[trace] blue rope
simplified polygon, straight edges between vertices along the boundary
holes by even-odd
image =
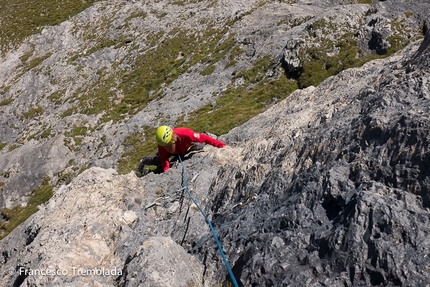
[[[214,229],[211,222],[205,213],[198,204],[192,195],[188,188],[186,180],[186,177],[184,165],[180,156],[179,155],[179,160],[182,166],[182,168],[183,186],[192,200],[204,217],[210,228],[215,240],[221,255],[226,266],[234,286],[239,287],[234,275],[226,258],[221,245]]]

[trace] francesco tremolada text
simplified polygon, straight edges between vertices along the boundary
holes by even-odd
[[[45,269],[32,269],[21,267],[19,269],[19,275],[32,276],[63,276],[72,275],[77,276],[75,275],[82,276],[118,276],[122,275],[122,270],[116,268],[110,269],[102,267],[100,268],[87,268],[71,267],[70,270],[64,269],[47,268]]]

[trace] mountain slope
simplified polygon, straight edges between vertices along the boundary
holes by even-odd
[[[216,149],[209,146],[184,161],[189,187],[212,221],[238,282],[244,286],[421,286],[430,281],[426,269],[428,265],[429,151],[429,62],[428,1],[378,1],[372,5],[329,1],[301,1],[297,3],[256,1],[107,1],[96,3],[88,9],[57,26],[46,27],[0,58],[0,117],[4,127],[0,134],[0,199],[2,236],[10,232],[0,243],[1,286],[229,286],[230,279],[205,221],[182,188],[182,173],[180,163],[164,174],[150,173],[139,179],[132,171],[139,157],[154,151],[152,129],[161,123],[185,125],[218,133],[232,149]],[[358,68],[346,69],[380,57]],[[24,221],[14,230],[9,224]],[[392,54],[409,42],[413,42],[399,52]],[[415,42],[425,31],[424,41]]]
[[[216,229],[237,280],[244,286],[421,286],[430,280],[426,267],[430,262],[426,255],[430,251],[429,232],[429,127],[430,97],[428,89],[429,74],[430,33],[420,45],[416,44],[389,58],[371,62],[360,68],[350,69],[326,80],[321,85],[294,92],[291,96],[221,138],[231,145],[233,149],[218,149],[210,147],[183,162],[189,188],[208,213]],[[113,170],[91,168],[57,191],[46,206],[1,241],[3,285],[72,286],[112,285],[117,286],[215,286],[228,283],[229,278],[210,232],[203,218],[181,188],[182,178],[181,164],[162,174],[149,174],[140,179],[133,174],[119,175]],[[65,275],[37,276],[29,272],[49,269],[63,271]],[[256,199],[239,208],[233,205],[247,200],[252,193]],[[154,201],[161,204],[155,208],[149,206]],[[97,270],[103,268],[105,273],[96,275]],[[18,275],[21,267],[28,273]]]
[[[359,69],[347,70],[325,81],[317,88],[311,88],[295,93],[285,101],[230,133],[228,139],[245,145],[243,164],[233,169],[229,167],[221,170],[219,178],[211,194],[215,199],[211,208],[215,213],[230,201],[241,201],[248,193],[256,193],[260,198],[252,209],[220,219],[224,234],[231,239],[228,251],[241,250],[233,261],[237,262],[236,270],[245,285],[278,286],[291,284],[295,286],[418,286],[430,281],[424,267],[429,263],[427,256],[428,245],[429,139],[427,131],[430,108],[428,85],[428,36],[417,53],[410,55],[400,54],[388,61],[370,63]]]
[[[41,32],[24,39],[21,45],[0,57],[0,120],[4,124],[0,134],[1,159],[0,166],[0,209],[13,209],[26,204],[40,185],[48,179],[49,185],[55,188],[68,181],[90,166],[112,167],[126,174],[135,167],[137,160],[154,149],[151,134],[156,126],[162,123],[190,126],[199,130],[209,130],[217,134],[223,134],[286,97],[298,86],[304,87],[317,84],[327,77],[351,66],[358,66],[380,53],[385,56],[412,40],[422,37],[423,19],[429,6],[424,3],[404,2],[342,5],[347,1],[300,1],[293,3],[246,1],[106,1],[94,3],[91,7],[56,26],[45,26]]]

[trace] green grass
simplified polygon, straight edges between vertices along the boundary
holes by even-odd
[[[0,1],[0,20],[2,18],[0,30],[0,45],[1,53],[4,54],[11,49],[16,47],[27,37],[33,34],[40,32],[44,26],[57,25],[68,19],[69,17],[77,14],[89,7],[99,0],[64,0],[60,1],[56,0],[8,0],[6,1]]]
[[[34,51],[33,50],[29,52],[28,52],[21,57],[20,58],[21,62],[24,63],[33,55]]]
[[[9,152],[13,151],[14,150],[19,147],[19,145],[14,143],[15,144],[10,145],[8,151]]]
[[[357,46],[357,42],[351,37],[348,36],[337,43],[333,45],[333,43],[325,39],[320,47],[311,47],[306,51],[306,55],[302,55],[303,59],[302,71],[297,79],[299,88],[305,88],[312,85],[316,86],[329,77],[337,74],[343,70],[353,67],[358,67],[376,56],[371,56],[363,58],[356,57],[360,52]],[[335,48],[339,49],[339,53],[331,57],[327,56],[328,52]]]
[[[0,240],[7,236],[11,231],[28,218],[33,214],[38,211],[38,205],[39,205],[47,201],[52,197],[53,193],[53,187],[49,183],[50,179],[47,177],[42,180],[40,187],[32,191],[32,195],[26,206],[18,205],[10,209],[4,207],[1,212],[2,216],[7,220],[4,222],[0,222]]]
[[[394,32],[392,36],[388,37],[387,40],[391,46],[387,52],[386,56],[391,56],[396,52],[402,49],[410,43],[420,39],[424,37],[425,32],[422,26],[418,27],[415,31],[411,31],[405,24],[405,21],[399,20],[391,21],[391,25]],[[410,34],[416,35],[410,39]],[[406,15],[408,17],[412,17],[407,15]]]
[[[206,76],[212,74],[215,70],[216,69],[215,65],[212,64],[210,65],[205,69],[201,72],[201,75]]]
[[[233,128],[239,126],[255,116],[266,110],[272,103],[286,98],[292,92],[297,89],[296,81],[288,79],[283,75],[276,79],[271,79],[266,77],[266,73],[269,67],[272,63],[272,59],[268,57],[264,57],[257,62],[253,67],[248,70],[238,73],[235,78],[243,78],[245,81],[243,85],[239,86],[230,85],[216,100],[216,104],[211,103],[189,114],[187,121],[179,120],[176,125],[189,127],[197,131],[208,131],[218,135],[225,134]]]
[[[191,34],[182,30],[174,30],[167,34],[159,33],[148,37],[148,46],[155,47],[141,54],[137,59],[134,67],[128,72],[120,70],[110,76],[109,71],[102,70],[98,71],[100,78],[98,82],[84,91],[79,90],[71,97],[79,103],[62,114],[63,118],[76,113],[93,114],[103,114],[101,122],[116,121],[121,121],[135,114],[141,110],[153,99],[162,96],[159,92],[163,85],[167,85],[177,79],[179,75],[185,72],[191,67],[198,63],[206,64],[207,68],[201,71],[202,75],[210,75],[215,69],[214,64],[225,58],[229,60],[228,65],[234,65],[235,58],[241,54],[242,50],[236,46],[232,35],[226,39],[222,39],[228,30],[222,29],[207,29],[203,35]],[[57,100],[54,94],[52,100]],[[109,44],[114,45],[115,41]]]
[[[77,126],[73,127],[71,131],[64,134],[67,136],[72,137],[76,145],[80,145],[84,136],[85,136],[88,130],[89,129],[85,126],[81,125],[82,126]]]
[[[26,113],[23,114],[22,118],[27,119],[32,119],[43,114],[44,112],[43,108],[39,106],[29,109]]]
[[[0,106],[6,106],[12,103],[13,103],[14,99],[12,98],[7,98],[9,99],[4,99],[4,100],[0,102]]]
[[[22,75],[35,68],[39,66],[45,60],[52,56],[52,55],[51,51],[42,56],[29,60],[33,54],[33,50],[24,55],[20,58],[22,63],[20,74],[21,75],[17,75],[17,77],[21,77]],[[36,73],[38,72],[37,70]]]
[[[358,67],[369,61],[374,59],[387,57],[402,49],[409,43],[419,39],[423,35],[418,31],[409,31],[403,21],[392,21],[392,25],[394,34],[386,39],[392,45],[386,54],[378,55],[377,54],[365,56],[360,56],[361,52],[357,46],[357,42],[351,32],[347,32],[335,42],[324,39],[317,39],[319,46],[311,46],[306,49],[302,49],[299,57],[302,63],[301,71],[296,74],[288,76],[297,80],[298,88],[305,88],[309,86],[316,86],[329,77],[335,75],[344,70],[349,68]],[[342,29],[333,23],[328,22],[323,18],[311,24],[310,34],[312,37],[312,31],[319,29],[324,33],[328,33],[337,29]],[[417,36],[409,40],[409,32],[413,32]],[[336,48],[339,52],[331,56],[327,56]]]
[[[46,139],[50,137],[52,133],[52,129],[50,128],[46,128],[48,129],[44,129],[42,133],[41,133],[39,138],[44,139]]]
[[[49,96],[48,97],[49,100],[56,105],[61,105],[63,103],[62,98],[66,91],[65,90],[61,90],[53,93]]]
[[[55,174],[55,175],[57,179],[56,186],[58,186],[62,184],[69,184],[73,179],[74,178],[84,171],[92,166],[91,163],[88,164],[84,166],[80,166],[74,165],[74,159],[71,159],[67,164],[64,170],[61,171]]]

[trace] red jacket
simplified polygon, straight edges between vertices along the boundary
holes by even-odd
[[[175,151],[172,153],[168,153],[165,148],[159,145],[158,148],[160,158],[163,171],[167,171],[170,167],[169,159],[170,155],[185,155],[188,151],[192,143],[193,142],[197,142],[209,144],[216,147],[221,148],[226,145],[222,142],[210,137],[203,133],[199,133],[195,132],[191,129],[187,128],[174,128],[173,132],[176,136],[175,147]]]

